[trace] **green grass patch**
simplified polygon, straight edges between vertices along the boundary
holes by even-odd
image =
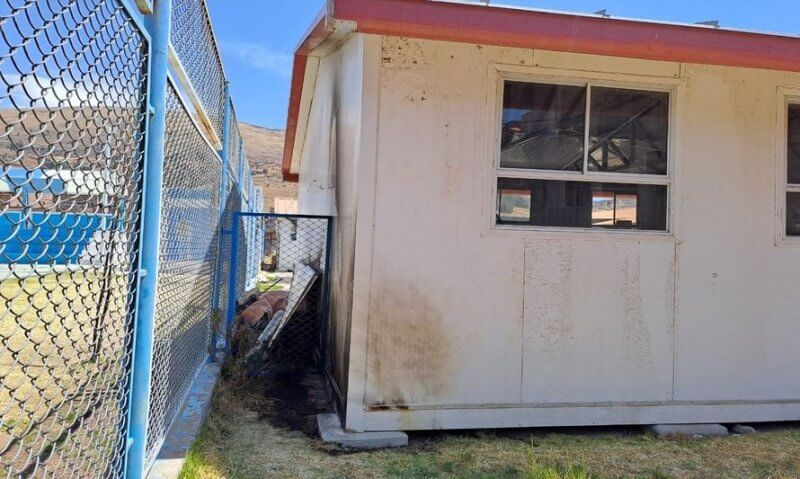
[[[299,432],[275,427],[263,418],[264,403],[272,399],[238,379],[221,381],[216,391],[211,413],[198,440],[190,452],[180,479],[256,479],[267,478],[334,479],[371,479],[375,478],[420,479],[591,479],[618,478],[649,479],[685,478],[784,479],[800,477],[800,429],[790,427],[757,435],[693,440],[677,438],[669,440],[632,430],[626,432],[587,430],[585,434],[542,432],[485,432],[426,436],[412,435],[412,445],[407,449],[366,452],[342,452]]]
[[[269,291],[288,291],[290,287],[291,276],[281,275],[274,273],[267,273],[266,276],[260,276],[256,284],[256,287],[260,294]]]

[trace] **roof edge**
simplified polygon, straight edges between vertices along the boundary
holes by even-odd
[[[326,4],[321,11],[297,48],[294,57],[284,147],[282,163],[282,174],[284,181],[299,182],[299,175],[291,172],[294,148],[297,139],[299,120],[307,66],[308,58],[313,51],[327,40],[334,32],[329,21],[329,8]]]
[[[295,57],[283,160],[283,176],[286,181],[299,181],[298,175],[291,173],[292,157],[295,145],[308,56],[334,33],[336,21],[353,22],[360,33],[566,52],[673,62],[800,72],[800,37],[795,37],[713,28],[705,26],[664,23],[504,7],[429,0],[328,0],[327,4],[298,48]]]

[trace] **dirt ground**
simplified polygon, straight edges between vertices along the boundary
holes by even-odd
[[[412,434],[407,449],[366,452],[352,452],[321,443],[316,436],[315,414],[330,410],[322,378],[311,370],[274,373],[255,379],[236,377],[228,368],[216,392],[212,412],[198,441],[191,451],[181,479],[342,478],[502,478],[547,479],[572,478],[800,478],[800,424],[760,426],[760,434],[709,439],[674,438],[660,439],[637,428],[603,428],[461,432]]]

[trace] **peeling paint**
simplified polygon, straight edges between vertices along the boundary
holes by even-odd
[[[556,357],[570,353],[573,347],[573,336],[572,297],[571,279],[572,267],[572,249],[568,243],[556,240],[546,241],[531,241],[526,244],[525,285],[531,285],[526,296],[526,317],[532,318],[535,330],[530,332],[540,337],[541,352]]]
[[[638,377],[631,379],[650,383],[655,371],[652,354],[652,346],[649,332],[647,326],[643,320],[641,281],[641,259],[639,250],[631,253],[624,254],[621,259],[617,282],[622,299],[625,334],[624,346],[626,359],[640,366],[634,370],[638,373]]]

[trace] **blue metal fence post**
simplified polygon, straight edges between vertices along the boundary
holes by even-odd
[[[145,22],[151,36],[151,52],[149,70],[148,99],[150,114],[146,135],[139,266],[139,280],[135,319],[130,405],[128,413],[128,450],[126,460],[126,479],[144,478],[146,467],[147,432],[149,416],[151,376],[153,360],[157,274],[159,265],[159,252],[161,217],[161,204],[167,111],[167,94],[168,82],[171,0],[155,0],[153,13]]]
[[[238,262],[238,250],[235,246],[238,241],[238,228],[232,227],[232,238],[231,243],[232,245],[230,259],[231,265],[229,269],[229,275],[228,282],[229,292],[227,300],[226,330],[230,331],[233,325],[236,301],[235,295],[231,294],[235,289],[237,269],[236,266]],[[235,211],[232,215],[232,224],[236,224],[240,220],[242,213]],[[226,355],[230,354],[230,341],[226,342]]]
[[[219,228],[217,242],[216,267],[215,267],[212,298],[213,302],[212,309],[219,317],[220,321],[217,327],[212,327],[211,350],[210,361],[216,361],[218,338],[218,330],[222,325],[222,314],[220,302],[220,297],[224,281],[222,269],[223,263],[228,259],[223,256],[222,247],[224,243],[223,237],[226,233],[224,224],[227,195],[228,170],[230,151],[230,124],[231,112],[229,82],[225,82],[224,93],[224,102],[222,132],[222,148],[220,155],[222,162],[222,169],[220,191]]]

